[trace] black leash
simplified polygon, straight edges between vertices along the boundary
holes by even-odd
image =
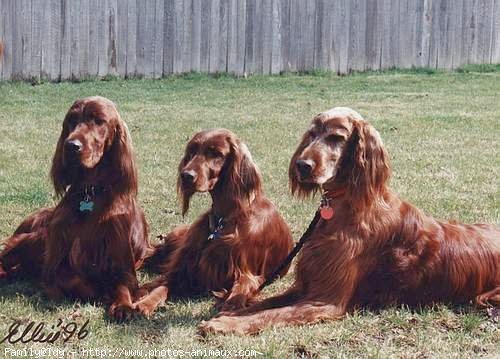
[[[264,288],[272,283],[277,278],[284,268],[288,266],[297,255],[302,248],[305,243],[310,237],[311,234],[319,220],[321,218],[320,209],[318,209],[315,214],[313,219],[306,230],[293,249],[286,258],[274,272],[270,276],[266,278],[265,282],[259,286],[258,291],[260,291]]]

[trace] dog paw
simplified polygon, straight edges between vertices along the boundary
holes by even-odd
[[[109,309],[108,313],[111,319],[112,318],[114,321],[118,322],[122,322],[129,321],[134,318],[135,314],[135,311],[133,306],[128,304],[112,304]]]
[[[147,304],[139,301],[140,302],[134,303],[134,311],[137,316],[148,318],[150,317],[154,310],[150,308]]]
[[[203,337],[204,337],[210,334],[235,334],[239,335],[252,334],[251,332],[244,322],[237,320],[240,318],[224,316],[214,318],[208,321],[202,321],[198,327],[198,334]]]
[[[198,334],[203,337],[205,337],[209,335],[210,334],[223,333],[225,332],[223,327],[218,321],[217,323],[217,318],[206,321],[202,321],[198,326]]]

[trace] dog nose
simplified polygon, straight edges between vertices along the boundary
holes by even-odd
[[[183,183],[187,184],[191,184],[195,182],[197,176],[195,172],[192,170],[188,170],[186,171],[182,171],[181,174],[181,179]]]
[[[306,177],[310,176],[314,167],[314,162],[310,160],[297,160],[296,162],[296,166],[298,171],[301,176],[302,177]]]
[[[76,140],[70,140],[66,142],[65,146],[68,151],[75,152],[81,152],[83,146],[81,142],[79,140],[75,139]]]

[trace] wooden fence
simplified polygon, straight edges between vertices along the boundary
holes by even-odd
[[[326,69],[341,73],[373,69],[423,67],[452,69],[470,63],[500,63],[500,0],[0,0],[0,39],[5,45],[4,57],[0,65],[0,79],[29,79],[44,78],[52,80],[81,79],[90,76],[155,77],[192,71],[215,73],[226,72],[241,75],[247,73],[274,74],[286,71],[302,71],[314,69]]]

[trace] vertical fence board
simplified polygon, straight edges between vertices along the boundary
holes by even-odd
[[[237,64],[237,7],[236,0],[229,0],[228,5],[228,18],[227,33],[228,31],[227,40],[227,62],[228,72],[233,74],[236,72]]]
[[[117,1],[117,42],[116,46],[117,52],[117,72],[119,76],[123,78],[126,77],[127,53],[127,48],[128,26],[127,20],[128,18],[128,1]]]
[[[62,9],[61,4],[59,0],[50,0],[46,13],[46,16],[51,20],[43,22],[49,27],[44,32],[46,35],[46,43],[42,48],[42,77],[52,80],[60,80],[61,76],[61,45]]]
[[[136,76],[137,72],[137,32],[138,28],[137,17],[137,4],[136,0],[127,0],[127,27],[128,31],[126,43],[126,64],[125,69],[126,77],[132,77]]]
[[[253,73],[263,73],[263,46],[262,13],[262,0],[255,0],[255,11],[253,19],[254,22],[253,27],[254,34],[253,51],[253,57],[252,61],[254,66],[253,67]]]
[[[109,56],[108,50],[109,48],[109,17],[108,0],[98,0],[99,7],[98,16],[98,31],[97,35],[98,39],[98,76],[105,76],[108,74]]]
[[[432,22],[432,0],[424,0],[422,18],[422,35],[420,45],[420,61],[417,66],[424,67],[429,67],[430,47],[431,28]]]
[[[298,0],[290,0],[289,19],[289,28],[290,26],[289,39],[290,44],[289,51],[287,61],[287,69],[290,71],[297,71],[298,69],[299,38],[298,37],[300,23],[299,25],[298,8]]]
[[[491,50],[492,46],[491,41],[492,38],[491,27],[493,11],[493,0],[482,0],[481,2],[478,25],[478,63],[489,63],[491,55]]]
[[[253,66],[253,43],[255,40],[255,33],[253,28],[254,22],[255,10],[254,1],[250,0],[246,2],[246,12],[245,35],[245,51],[244,55],[245,59],[244,68],[244,74],[252,73],[254,69]]]
[[[263,0],[262,3],[262,74],[271,74],[272,46],[272,38],[273,34],[272,31],[272,18],[273,14],[272,7],[272,0]]]
[[[18,0],[20,8],[20,15],[17,21],[17,25],[16,27],[19,33],[18,37],[21,41],[20,64],[15,66],[19,78],[31,79],[31,34],[31,0]]]
[[[117,63],[117,56],[118,26],[117,15],[118,11],[118,7],[117,0],[108,0],[107,18],[108,20],[108,45],[107,49],[108,57],[108,69],[107,74],[115,76],[118,74]]]
[[[153,78],[161,78],[163,75],[163,47],[164,39],[163,41],[164,32],[163,28],[164,18],[164,0],[156,0],[155,3],[153,30],[154,32],[154,55]]]
[[[210,17],[210,37],[209,60],[209,72],[214,73],[219,72],[218,63],[218,59],[220,39],[219,34],[219,27],[220,13],[219,8],[220,4],[219,0],[211,0]]]
[[[88,76],[97,76],[99,72],[99,20],[97,15],[100,10],[99,0],[90,0],[89,3],[89,43]]]
[[[379,12],[378,8],[382,6],[382,2],[375,0],[367,0],[367,6],[366,11],[367,15],[366,20],[366,28],[365,32],[366,44],[366,69],[374,70],[379,69],[380,59],[381,53],[380,38],[382,30],[382,24],[379,20],[378,14]]]
[[[70,0],[62,0],[61,5],[62,5],[61,10],[62,27],[61,30],[61,65],[60,76],[62,80],[70,79],[71,75],[70,59],[71,51],[70,24]],[[95,54],[97,55],[98,52],[97,48]]]
[[[493,11],[492,32],[492,47],[491,54],[490,63],[500,63],[500,0],[495,0]]]
[[[210,52],[209,54],[211,40],[210,35],[211,11],[211,5],[209,1],[200,0],[201,2],[201,19],[200,56],[200,71],[205,72],[209,72],[209,60]]]
[[[181,47],[182,55],[182,72],[189,72],[191,65],[191,55],[192,29],[192,0],[183,0],[183,13],[184,19],[183,19],[182,38],[182,49]]]
[[[220,12],[219,19],[220,17],[219,26],[219,34],[220,38],[219,53],[219,59],[218,72],[227,72],[227,48],[228,34],[227,30],[228,24],[228,6],[229,0],[220,0],[219,12]]]
[[[39,79],[41,75],[42,55],[42,48],[44,41],[42,30],[42,21],[46,21],[44,17],[44,6],[41,6],[33,2],[31,9],[31,60],[30,77],[34,79]]]
[[[194,71],[199,72],[201,68],[201,56],[200,58],[201,50],[201,26],[202,18],[201,5],[202,0],[192,0],[192,27],[191,56],[191,70]]]
[[[280,26],[281,16],[281,5],[280,0],[272,0],[272,12],[271,33],[272,31],[271,42],[272,46],[271,51],[271,68],[270,70],[271,74],[280,74],[282,62],[281,57],[281,30]]]
[[[335,2],[334,13],[339,14],[335,17],[337,18],[333,25],[333,36],[332,45],[334,53],[336,65],[336,72],[340,74],[346,74],[349,70],[349,31],[347,30],[350,26],[350,13],[349,0],[340,0]]]
[[[79,52],[78,56],[80,77],[84,77],[88,76],[89,72],[89,47],[90,49],[89,40],[89,17],[90,19],[89,10],[89,1],[80,1],[79,26]]]
[[[237,65],[235,69],[235,75],[243,75],[244,71],[245,60],[246,38],[246,32],[245,34],[246,26],[246,0],[237,0],[237,38],[236,61]]]
[[[455,0],[454,4],[451,4],[450,8],[451,16],[451,20],[450,24],[451,30],[451,34],[452,46],[451,44],[452,59],[451,68],[456,68],[462,66],[464,63],[462,57],[462,45],[461,30],[463,26],[463,16],[462,12],[463,8],[463,0]]]
[[[280,6],[281,10],[280,28],[281,48],[280,50],[281,54],[281,62],[280,71],[282,72],[289,71],[290,45],[291,47],[290,36],[290,0],[280,0],[281,2]]]
[[[174,53],[174,46],[175,36],[174,31],[175,19],[174,21],[175,9],[174,2],[171,0],[167,0],[164,5],[164,22],[163,51],[163,75],[171,74],[173,73]]]
[[[4,46],[5,44],[4,28],[5,18],[4,14],[5,12],[5,7],[7,6],[7,2],[1,1],[0,2],[0,46]],[[3,76],[3,64],[4,60],[3,56],[1,57],[0,58],[0,81],[4,79]]]
[[[79,62],[79,17],[81,1],[71,1],[68,2],[70,18],[69,17],[70,39],[70,79],[80,79]]]

